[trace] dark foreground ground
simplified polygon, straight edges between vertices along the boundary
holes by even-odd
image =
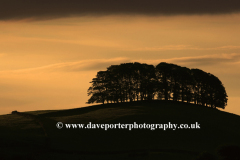
[[[240,146],[240,116],[213,109],[185,103],[175,102],[154,101],[152,102],[139,102],[116,104],[95,105],[95,106],[66,110],[42,111],[34,111],[30,112],[9,114],[0,116],[0,159],[10,160],[15,159],[34,160],[47,159],[71,159],[76,160],[107,159],[142,159],[147,160],[158,159],[175,160],[179,159],[188,160],[196,159],[203,155],[220,159],[219,150],[223,146]],[[89,122],[97,124],[132,124],[135,122],[139,124],[162,124],[171,122],[177,124],[195,124],[197,121],[200,125],[201,129],[178,129],[174,130],[170,129],[165,130],[159,129],[154,130],[146,129],[133,129],[130,131],[127,129],[109,129],[106,131],[102,129],[66,129],[64,126],[61,130],[56,127],[57,122],[82,124],[88,124]]]

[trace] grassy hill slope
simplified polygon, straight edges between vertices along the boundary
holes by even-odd
[[[29,117],[12,114],[0,116],[0,125],[1,141],[0,148],[4,151],[1,156],[7,159],[14,159],[14,156],[23,157],[27,155],[29,159],[43,159],[55,159],[56,157],[60,159],[80,159],[78,158],[93,159],[117,159],[135,158],[140,159],[191,159],[195,157],[204,150],[213,154],[218,146],[232,144],[240,145],[240,116],[217,110],[196,105],[177,102],[154,101],[152,102],[139,102],[98,105],[87,107],[67,110],[45,111],[36,111],[28,112],[27,114],[35,115],[41,122],[43,129],[36,119]],[[102,129],[67,129],[64,127],[61,129],[57,129],[56,122],[84,124],[92,123],[101,124],[132,124],[135,122],[139,124],[162,124],[171,122],[177,124],[195,124],[197,121],[200,125],[201,129],[178,129],[174,130],[170,129],[165,130],[157,129],[153,131],[149,129],[133,129],[130,131],[127,129],[110,129],[106,131]],[[46,131],[47,137],[45,136]]]

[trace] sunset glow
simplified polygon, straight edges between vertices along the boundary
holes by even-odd
[[[66,109],[70,108],[85,107],[88,99],[87,90],[90,85],[89,83],[99,70],[105,70],[109,65],[131,62],[135,62],[146,63],[156,65],[161,62],[168,62],[191,68],[198,68],[215,75],[221,80],[226,89],[229,99],[225,111],[240,115],[240,110],[239,106],[240,102],[240,39],[240,14],[236,13],[221,14],[194,14],[189,15],[183,14],[165,15],[131,14],[103,15],[99,16],[89,15],[65,16],[54,18],[36,18],[26,17],[14,19],[15,18],[4,18],[0,19],[0,114],[7,114],[14,110],[22,111],[39,110]]]

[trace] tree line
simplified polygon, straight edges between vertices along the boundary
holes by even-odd
[[[106,71],[99,71],[96,76],[90,83],[92,83],[88,90],[88,96],[91,96],[87,103],[112,103],[127,102],[147,100],[151,101],[156,99],[161,100],[166,100],[178,101],[197,104],[214,108],[218,107],[224,109],[227,104],[227,94],[221,81],[217,77],[210,73],[207,73],[199,69],[191,69],[173,64],[162,62],[156,66],[135,62],[133,63],[125,63],[118,65],[112,65],[108,67]]]

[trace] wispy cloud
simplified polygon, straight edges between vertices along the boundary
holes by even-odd
[[[167,46],[153,47],[147,47],[139,48],[131,49],[134,51],[155,51],[170,50],[184,50],[192,48],[189,46],[191,45],[165,45]]]
[[[194,64],[199,65],[197,66],[210,65],[222,64],[226,63],[230,64],[235,63],[240,61],[240,54],[234,53],[230,54],[220,54],[208,55],[196,57],[186,57],[173,59],[173,62],[179,63]]]
[[[19,38],[22,42],[22,40],[29,41],[35,41],[48,42],[52,43],[67,44],[74,44],[88,46],[105,47],[120,47],[118,48],[122,47],[122,45],[118,43],[111,41],[109,41],[101,39],[90,39],[90,38],[82,40],[66,40],[60,39],[48,38],[44,38],[28,37],[20,37],[22,38],[17,37],[19,41]],[[15,36],[14,38],[16,38]]]
[[[188,45],[165,45],[167,46],[153,47],[149,47],[137,48],[131,49],[129,50],[136,51],[158,51],[175,50],[177,51],[182,50],[225,50],[240,49],[240,46],[233,46],[229,45],[229,46],[211,47],[207,48],[208,47],[200,47]]]
[[[135,61],[152,64],[156,65],[157,64],[161,62],[165,62],[178,64],[180,65],[182,64],[199,66],[208,65],[213,65],[227,63],[229,64],[236,63],[240,62],[240,54],[234,53],[230,54],[223,54],[205,55],[201,56],[185,57],[174,58],[164,59],[149,60],[137,59]]]
[[[118,0],[79,0],[62,1],[56,0],[36,0],[32,1],[18,0],[0,0],[0,20],[29,19],[49,19],[62,17],[77,16],[83,16],[88,15],[92,16],[111,15],[117,15],[115,14],[124,15],[149,15],[153,16],[160,15],[176,15],[183,14],[187,15],[198,14],[218,14],[235,13],[240,11],[240,6],[238,0],[233,0],[229,1],[223,0],[203,0],[199,1],[189,0],[167,0],[163,1],[157,0],[130,0],[126,1]]]
[[[227,64],[240,63],[240,54],[234,53],[230,54],[223,54],[205,55],[201,56],[185,57],[174,58],[164,59],[132,59],[124,57],[120,57],[109,59],[99,59],[85,60],[73,62],[69,62],[59,63],[48,65],[40,67],[24,69],[16,70],[4,71],[0,71],[3,74],[7,72],[10,73],[27,73],[52,72],[69,72],[90,71],[94,71],[105,70],[111,65],[115,65],[123,63],[133,62],[137,62],[151,64],[156,65],[160,63],[160,62],[164,62],[173,63],[181,65],[202,66],[212,65]]]
[[[119,58],[105,59],[95,59],[78,61],[74,62],[70,62],[58,63],[44,66],[40,67],[24,69],[8,71],[0,71],[0,73],[9,72],[17,73],[34,72],[47,72],[45,71],[52,72],[57,72],[61,71],[66,72],[88,71],[92,71],[96,70],[96,71],[100,70],[104,70],[111,65],[113,65],[123,63],[130,62],[130,59],[122,57],[117,57]]]

